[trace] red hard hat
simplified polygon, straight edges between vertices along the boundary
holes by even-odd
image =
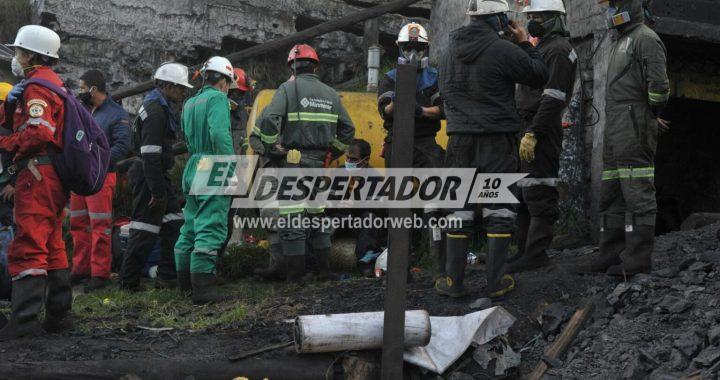
[[[252,86],[248,84],[248,79],[246,74],[244,70],[239,68],[235,68],[234,71],[236,83],[239,90],[247,92],[247,91],[251,91],[253,88]]]
[[[288,65],[290,65],[294,60],[299,59],[311,60],[318,64],[320,63],[320,61],[316,51],[310,46],[306,44],[300,44],[294,46],[291,50],[288,57]]]

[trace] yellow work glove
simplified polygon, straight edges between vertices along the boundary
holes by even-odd
[[[301,159],[301,152],[295,149],[291,149],[293,150],[288,151],[286,158],[287,162],[291,164],[299,164]]]
[[[521,160],[528,162],[532,162],[535,158],[535,148],[537,144],[537,139],[533,133],[528,132],[524,136],[521,141],[520,146],[519,153]]]

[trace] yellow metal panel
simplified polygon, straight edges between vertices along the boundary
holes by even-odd
[[[690,72],[673,72],[670,74],[671,82],[671,96],[676,97],[715,102],[720,102],[720,76],[716,75]]]
[[[383,126],[383,121],[378,112],[377,107],[377,95],[373,93],[349,92],[339,92],[343,104],[347,110],[356,128],[355,138],[363,139],[369,142],[372,148],[372,152],[370,164],[374,167],[379,168],[384,167],[384,159],[380,157],[386,132]],[[249,136],[256,121],[261,112],[271,101],[275,91],[273,90],[263,90],[257,96],[250,115],[248,124],[246,129]],[[447,143],[447,136],[445,132],[445,123],[443,122],[442,130],[438,133],[437,140],[438,144],[445,147]],[[342,158],[338,164],[342,164]],[[249,148],[249,154],[252,154]]]

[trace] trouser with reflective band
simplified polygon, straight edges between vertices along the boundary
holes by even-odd
[[[215,274],[218,255],[224,244],[228,232],[227,215],[231,202],[231,197],[218,195],[212,196],[198,196],[185,194],[186,203],[184,210],[184,216],[185,222],[182,227],[179,238],[175,247],[175,258],[178,271],[188,271],[192,273]]]
[[[509,133],[502,134],[479,135],[457,134],[449,136],[445,165],[449,168],[477,168],[479,173],[518,173],[518,143],[515,134]],[[487,204],[482,206],[482,218],[485,231],[490,234],[510,234],[515,230],[516,206],[512,204]],[[462,210],[454,210],[449,217],[462,220],[462,228],[448,231],[448,233],[460,233],[471,234],[473,230],[474,210],[474,205],[468,205]]]
[[[170,280],[176,277],[174,254],[174,249],[183,220],[182,212],[173,186],[168,175],[165,173],[166,197],[163,202],[152,208],[148,206],[152,196],[149,188],[145,180],[141,163],[136,163],[130,168],[129,177],[132,185],[133,199],[133,207],[128,246],[123,261],[121,272],[121,281],[130,286],[139,281],[142,270],[158,238],[160,238],[161,250],[160,260],[158,264],[158,276],[164,279]]]
[[[11,276],[15,280],[28,276],[46,276],[49,271],[69,268],[62,231],[64,208],[69,197],[52,165],[44,164],[35,167],[42,178],[38,180],[29,168],[20,171],[15,183],[14,206],[14,212],[17,231],[14,239],[10,244],[8,252],[8,268]]]
[[[106,279],[110,277],[112,255],[111,244],[113,209],[113,195],[116,182],[116,173],[108,173],[102,188],[99,193],[89,196],[81,196],[71,193],[70,206],[70,224],[74,247],[72,272],[77,275],[87,275]]]
[[[600,213],[610,220],[625,220],[626,229],[631,229],[635,225],[654,225],[657,212],[654,181],[654,161],[657,143],[657,122],[644,105],[609,105],[606,109],[608,115],[603,146],[603,168],[601,190]]]

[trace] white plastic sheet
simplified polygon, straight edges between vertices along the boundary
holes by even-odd
[[[454,317],[430,317],[431,329],[431,338],[428,346],[411,348],[405,351],[404,357],[405,361],[439,374],[444,373],[469,347],[473,343],[480,345],[487,343],[496,337],[507,333],[509,328],[515,323],[516,319],[508,311],[501,307],[495,307],[462,316]]]

